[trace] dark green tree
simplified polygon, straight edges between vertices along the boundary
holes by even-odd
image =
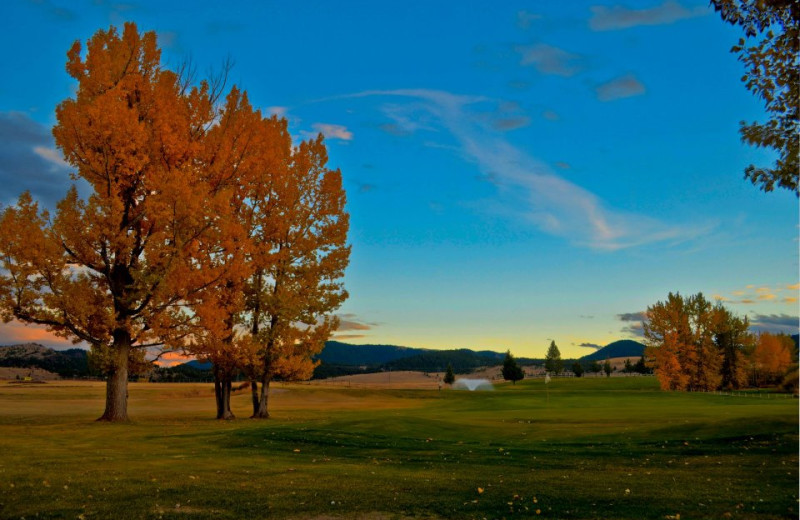
[[[602,372],[602,368],[600,364],[597,360],[593,360],[590,365],[589,368],[589,372],[596,373]]]
[[[638,373],[643,374],[649,373],[649,370],[646,365],[644,356],[642,356],[633,367],[634,372]]]
[[[502,373],[504,380],[511,380],[513,385],[518,380],[522,380],[524,377],[524,370],[517,364],[516,360],[509,350],[506,354],[503,364]]]
[[[608,378],[610,375],[613,370],[609,359],[606,359],[606,360],[603,366],[603,370]]]
[[[452,366],[450,363],[448,363],[445,375],[443,380],[445,384],[451,385],[455,382],[455,378]]]
[[[545,367],[546,371],[551,373],[558,374],[563,370],[563,362],[561,358],[560,352],[554,341],[551,340],[551,343],[546,355],[545,363]]]
[[[800,3],[796,0],[710,0],[715,10],[719,12],[724,21],[741,27],[745,34],[731,50],[739,55],[739,60],[746,66],[742,80],[747,88],[764,102],[769,118],[765,123],[752,123],[740,122],[740,131],[743,141],[753,146],[774,149],[779,156],[773,168],[750,165],[745,170],[745,177],[766,192],[772,191],[776,186],[794,191],[796,195],[800,195],[799,186],[800,165],[798,159],[800,148],[798,144],[798,122],[800,114],[800,61],[798,55],[800,44]]]
[[[572,366],[572,370],[575,375],[575,377],[582,377],[584,370],[583,366],[579,362],[575,362]]]
[[[629,358],[625,358],[624,366],[623,371],[626,373],[630,373],[634,371],[633,369],[633,365],[631,363]]]

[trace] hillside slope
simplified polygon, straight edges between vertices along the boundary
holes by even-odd
[[[644,353],[645,345],[639,342],[631,340],[619,340],[609,344],[593,353],[579,358],[583,361],[591,361],[595,360],[600,361],[610,358],[635,357],[641,357]]]
[[[336,341],[328,341],[320,354],[315,357],[323,363],[335,365],[346,365],[353,366],[376,365],[387,363],[395,360],[419,355],[430,351],[426,349],[389,345],[372,344],[360,345],[349,344]]]
[[[9,367],[34,367],[56,373],[62,377],[84,377],[90,375],[87,351],[82,349],[76,348],[59,351],[34,343],[27,343],[18,345],[0,346],[0,366]]]

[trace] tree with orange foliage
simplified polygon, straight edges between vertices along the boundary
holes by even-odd
[[[249,326],[257,348],[246,368],[251,381],[254,418],[268,418],[268,386],[273,379],[305,379],[311,376],[315,364],[311,358],[323,348],[325,342],[338,325],[338,319],[331,314],[348,297],[341,280],[349,260],[350,247],[346,245],[349,217],[345,210],[345,193],[342,186],[341,172],[327,168],[327,152],[321,134],[316,139],[305,141],[290,151],[284,172],[271,178],[269,189],[254,194],[253,203],[255,209],[253,247],[254,274],[247,285],[247,310]]]
[[[205,234],[193,256],[197,270],[222,270],[216,283],[207,287],[189,304],[197,318],[196,327],[184,349],[201,360],[212,362],[218,419],[234,419],[230,406],[231,386],[234,377],[253,355],[256,348],[244,322],[245,304],[244,291],[247,280],[254,274],[253,239],[258,230],[274,226],[273,222],[256,222],[255,217],[259,214],[258,193],[271,193],[272,177],[284,173],[291,144],[285,120],[264,117],[250,106],[246,94],[234,88],[229,94],[216,122],[207,134],[201,156],[204,175],[215,190],[230,189],[229,205],[215,220],[210,232]]]
[[[754,383],[758,386],[762,384],[772,384],[779,382],[793,362],[792,355],[794,344],[790,336],[783,334],[771,334],[763,331],[758,337],[752,359],[752,364],[754,376]]]
[[[219,273],[193,268],[191,257],[215,215],[223,214],[229,200],[213,192],[196,167],[204,133],[214,119],[215,91],[206,82],[192,89],[174,72],[161,68],[155,33],[139,34],[135,25],[127,23],[121,35],[113,28],[98,32],[88,41],[85,59],[79,41],[68,52],[67,72],[78,81],[77,94],[59,105],[53,135],[67,162],[76,168],[75,175],[87,181],[93,191],[87,200],[81,200],[73,186],[52,219],[24,193],[15,207],[6,208],[0,222],[0,251],[4,269],[0,284],[0,307],[3,319],[42,324],[57,335],[88,343],[107,373],[105,411],[99,420],[126,421],[129,362],[141,357],[143,349],[166,342],[177,342],[192,317],[182,305]]]
[[[743,318],[734,315],[719,303],[715,308],[715,331],[714,340],[721,352],[723,359],[721,367],[721,387],[728,389],[737,389],[747,384],[747,358],[752,351],[754,339],[752,334],[748,333],[749,323],[747,317]]]
[[[647,309],[647,318],[643,325],[646,340],[648,347],[647,354],[663,389],[676,390],[715,390],[721,382],[720,368],[723,361],[720,351],[714,341],[715,327],[714,308],[701,293],[685,298],[678,293],[670,294],[665,302],[658,302]]]

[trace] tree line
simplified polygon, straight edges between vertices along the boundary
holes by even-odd
[[[162,66],[155,32],[140,33],[134,24],[126,23],[121,34],[114,28],[99,31],[88,40],[85,51],[77,40],[67,54],[67,71],[77,82],[76,94],[58,105],[53,136],[66,161],[74,168],[73,178],[86,180],[92,191],[84,200],[73,185],[53,214],[41,209],[28,192],[0,215],[0,317],[42,325],[57,336],[89,344],[92,361],[107,377],[105,409],[100,421],[127,421],[127,386],[129,374],[146,364],[145,355],[152,347],[183,352],[213,363],[218,418],[231,418],[230,397],[232,376],[241,370],[251,383],[253,417],[268,418],[268,387],[273,378],[307,378],[313,369],[312,355],[320,351],[338,324],[332,312],[348,297],[341,280],[351,252],[346,242],[349,223],[340,171],[327,168],[327,154],[322,135],[293,146],[286,119],[266,116],[250,104],[247,93],[234,86],[226,90],[227,68],[215,77],[196,82],[189,66],[174,71]]]
[[[797,388],[797,348],[789,335],[750,332],[748,319],[735,316],[719,302],[712,304],[700,293],[686,297],[678,293],[670,293],[666,300],[648,307],[643,325],[647,346],[646,355],[658,378],[662,389],[671,390],[707,391],[721,389],[736,389],[746,386],[761,386],[784,384],[788,389]]]

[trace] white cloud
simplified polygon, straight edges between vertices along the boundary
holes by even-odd
[[[706,7],[698,7],[691,10],[674,1],[667,1],[660,5],[647,9],[637,10],[618,5],[612,7],[600,6],[589,7],[593,14],[589,22],[590,28],[595,31],[617,30],[646,25],[661,25],[674,23],[680,20],[704,15],[710,13]]]
[[[69,168],[69,164],[63,160],[62,154],[58,150],[43,146],[35,146],[33,149],[34,153],[43,159],[60,168]]]
[[[353,136],[352,132],[342,125],[322,123],[314,123],[312,126],[314,132],[323,134],[328,139],[338,139],[348,141],[352,140]]]
[[[282,106],[270,106],[266,108],[266,112],[271,115],[275,115],[279,118],[283,118],[287,116],[288,112],[288,107]]]
[[[648,216],[609,209],[599,197],[585,189],[559,176],[546,164],[510,144],[485,117],[487,103],[497,103],[484,97],[456,95],[441,91],[421,89],[410,90],[368,91],[347,97],[390,96],[410,98],[414,101],[408,104],[409,119],[420,110],[425,110],[439,126],[449,132],[457,140],[459,152],[467,159],[478,164],[485,175],[490,176],[500,188],[503,201],[497,206],[510,217],[529,222],[544,232],[563,237],[577,245],[602,250],[612,250],[659,242],[680,242],[708,233],[710,226],[685,227],[669,225]]]
[[[610,81],[599,85],[595,88],[596,94],[599,100],[605,102],[642,95],[647,91],[644,86],[633,74],[628,74],[614,79]]]
[[[573,76],[580,71],[580,56],[568,52],[559,48],[542,43],[529,46],[519,45],[515,46],[515,51],[521,55],[520,65],[525,66],[532,66],[543,74],[567,77]]]

